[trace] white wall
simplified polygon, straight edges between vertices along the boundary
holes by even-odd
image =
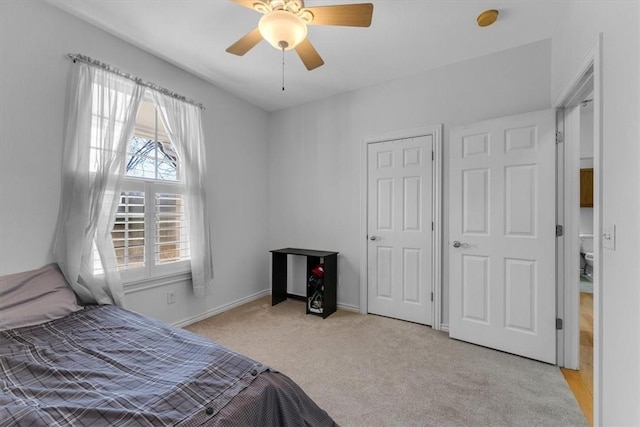
[[[70,61],[66,57],[66,53],[82,53],[201,102],[206,106],[203,116],[209,171],[208,187],[214,243],[215,291],[210,297],[194,299],[188,282],[127,294],[127,306],[168,322],[180,322],[267,290],[269,286],[267,249],[268,164],[267,125],[268,113],[202,80],[39,0],[19,1],[5,0],[0,4],[0,275],[36,268],[53,261],[51,251],[60,197],[64,105]],[[175,304],[167,305],[165,293],[172,289],[178,298]]]
[[[363,138],[388,132],[444,123],[444,194],[447,195],[448,131],[451,126],[492,118],[550,108],[550,41],[547,40],[475,59],[293,108],[271,113],[269,124],[270,156],[270,244],[272,248],[290,246],[339,251],[339,271],[338,303],[359,308],[361,229],[361,152]],[[448,320],[448,260],[445,249],[443,264],[444,287],[443,320]],[[444,245],[448,246],[447,200],[445,195],[443,219]],[[304,285],[304,277],[296,277],[295,282]]]
[[[552,40],[552,99],[559,96],[601,33],[603,37],[602,103],[602,224],[616,224],[616,250],[601,250],[602,273],[601,294],[602,312],[600,336],[600,359],[602,372],[600,417],[595,423],[607,426],[636,426],[640,424],[640,296],[638,281],[640,274],[640,171],[640,98],[640,11],[638,1],[572,1]]]

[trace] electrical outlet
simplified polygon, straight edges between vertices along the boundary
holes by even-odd
[[[167,293],[167,304],[172,304],[176,302],[175,293],[172,291]]]

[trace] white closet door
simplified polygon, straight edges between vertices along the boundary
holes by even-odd
[[[432,284],[432,179],[433,165],[432,161],[433,135],[368,144],[368,312],[423,324],[431,324],[433,305],[431,300]]]

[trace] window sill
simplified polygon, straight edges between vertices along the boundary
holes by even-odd
[[[125,294],[129,294],[159,287],[165,286],[179,282],[191,281],[192,278],[190,270],[186,272],[174,273],[152,278],[148,278],[140,280],[132,280],[123,283]]]

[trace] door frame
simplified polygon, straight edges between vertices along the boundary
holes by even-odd
[[[603,56],[603,36],[600,32],[594,44],[578,67],[565,87],[553,103],[553,107],[559,110],[574,106],[590,73],[593,80],[594,130],[594,218],[593,222],[594,250],[593,281],[593,394],[593,418],[595,426],[602,424],[602,369],[601,362],[602,350],[600,333],[602,326],[603,311],[601,290],[602,286],[602,268],[601,245],[603,201],[601,191],[603,179],[602,174],[603,133],[602,112],[603,87],[602,82]],[[558,340],[563,345],[558,347],[558,365],[573,369],[578,368],[579,350],[579,294],[576,283],[567,284],[567,280],[573,275],[567,270],[573,268],[577,272],[577,258],[575,248],[578,244],[579,230],[572,226],[563,237],[565,244],[557,253],[558,277],[557,287],[558,297],[557,316],[564,320],[564,329],[559,331]],[[565,153],[563,165],[565,174],[579,172],[579,151],[565,148]],[[568,202],[578,200],[579,187],[566,181],[557,183],[564,192],[565,207]],[[559,224],[579,223],[579,209],[565,209],[560,219],[565,222]],[[577,144],[576,135],[571,126],[563,126],[565,143]]]
[[[442,225],[441,221],[442,203],[442,124],[396,131],[364,137],[361,146],[361,183],[360,188],[361,200],[360,204],[361,218],[360,236],[361,240],[360,287],[360,313],[368,314],[368,214],[368,144],[426,136],[433,136],[432,200],[432,216],[434,224],[432,237],[432,271],[431,275],[432,291],[434,296],[432,310],[432,329],[441,330],[441,304],[442,284],[441,280],[442,238]]]

